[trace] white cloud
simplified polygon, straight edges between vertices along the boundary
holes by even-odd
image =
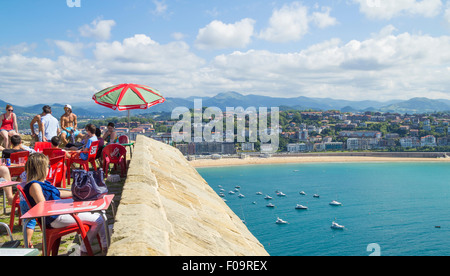
[[[324,28],[336,25],[337,23],[337,19],[333,17],[330,16],[331,8],[329,7],[323,7],[322,10],[324,12],[314,12],[311,17],[311,21],[315,23],[318,27],[323,29]]]
[[[95,20],[90,24],[92,25],[85,25],[79,28],[80,34],[85,37],[88,37],[96,39],[101,41],[110,39],[112,27],[114,27],[116,24],[114,20]]]
[[[79,57],[83,56],[83,53],[82,53],[84,46],[82,43],[74,43],[66,41],[56,40],[54,42],[58,48],[60,48],[65,54],[70,56]]]
[[[314,12],[310,15],[307,7],[298,2],[294,2],[289,5],[285,5],[280,9],[274,10],[269,22],[269,27],[261,31],[259,35],[259,38],[274,42],[282,42],[297,41],[303,38],[303,36],[307,34],[310,28],[310,22],[321,28],[326,28],[337,24],[337,19],[330,16],[331,8],[327,7],[322,7],[322,12]]]
[[[249,18],[245,18],[240,21],[233,24],[226,24],[220,21],[216,20],[213,21],[204,28],[199,30],[195,44],[198,49],[214,49],[237,48],[244,48],[251,42],[251,38],[253,34],[255,21]]]
[[[111,84],[130,82],[146,84],[159,89],[166,97],[180,97],[213,95],[220,92],[233,90],[238,92],[287,97],[303,96],[340,98],[358,100],[366,99],[385,100],[396,98],[406,99],[418,96],[450,99],[449,86],[450,36],[435,37],[428,35],[400,33],[392,25],[388,25],[379,32],[364,40],[343,41],[339,39],[327,40],[296,52],[286,53],[276,53],[265,50],[236,51],[232,53],[219,55],[208,62],[194,54],[185,42],[179,41],[161,44],[146,35],[136,35],[120,41],[99,42],[84,51],[92,51],[93,55],[77,56],[77,43],[59,43],[65,53],[53,59],[33,57],[17,53],[0,54],[0,84],[1,98],[22,105],[29,104],[59,102],[59,103],[89,101],[93,93]],[[21,98],[17,97],[19,91]]]
[[[444,13],[444,18],[447,24],[450,26],[450,1],[447,1],[446,6]]]
[[[167,3],[166,5],[165,0],[160,1],[154,0],[153,2],[155,5],[155,11],[154,9],[153,13],[158,15],[166,12],[168,8]]]
[[[270,19],[268,28],[264,30],[260,33],[259,37],[263,39],[276,42],[280,42],[295,41],[300,39],[307,33],[309,28],[308,19],[308,9],[304,6],[297,2],[295,2],[290,5],[285,5],[280,9],[274,11]]]
[[[393,18],[397,16],[405,15],[420,16],[429,17],[433,17],[439,14],[441,10],[442,6],[441,0],[424,0],[420,1],[414,0],[394,0],[396,1],[388,0],[352,0],[360,5],[360,12],[361,12],[371,19],[383,19],[388,20]]]

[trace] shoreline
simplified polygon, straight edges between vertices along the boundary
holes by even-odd
[[[189,162],[194,168],[223,167],[247,165],[281,164],[310,163],[345,163],[368,162],[450,162],[450,158],[438,158],[392,157],[357,156],[308,156],[300,157],[296,156],[294,157],[271,157],[267,158],[257,157],[249,157],[244,159],[236,158],[208,159],[200,159],[189,161]]]

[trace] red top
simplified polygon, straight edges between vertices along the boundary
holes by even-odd
[[[6,119],[6,114],[4,114],[3,117],[2,124],[0,128],[1,129],[6,130],[10,131],[8,130],[13,130],[13,117],[12,113],[9,120]]]

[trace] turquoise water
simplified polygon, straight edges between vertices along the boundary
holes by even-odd
[[[229,206],[246,224],[248,228],[272,256],[367,256],[371,254],[367,248],[369,244],[376,243],[382,256],[425,256],[450,255],[450,164],[437,163],[326,163],[324,164],[301,164],[267,165],[214,168],[202,168],[197,170],[216,192],[221,192],[219,185],[223,186],[225,197]],[[334,230],[329,227],[334,220],[345,226],[345,230]],[[238,185],[242,187],[233,196],[227,193]],[[306,205],[309,209],[305,211],[295,209],[296,204]],[[334,199],[344,204],[337,207],[328,204]],[[277,216],[289,224],[275,224]],[[276,190],[284,192],[286,197],[276,196]],[[271,201],[277,208],[265,207]],[[274,198],[269,201],[264,199],[265,194]],[[313,198],[313,194],[319,194],[320,198]],[[245,198],[238,198],[239,193],[243,194]],[[299,191],[303,191],[308,195],[300,195]],[[264,195],[257,195],[259,191]]]

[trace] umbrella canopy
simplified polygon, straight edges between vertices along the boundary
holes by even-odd
[[[122,111],[136,109],[146,109],[157,104],[165,102],[165,100],[158,90],[152,88],[144,85],[132,84],[120,84],[105,89],[101,91],[94,94],[93,99],[96,103],[109,108],[116,110]]]

